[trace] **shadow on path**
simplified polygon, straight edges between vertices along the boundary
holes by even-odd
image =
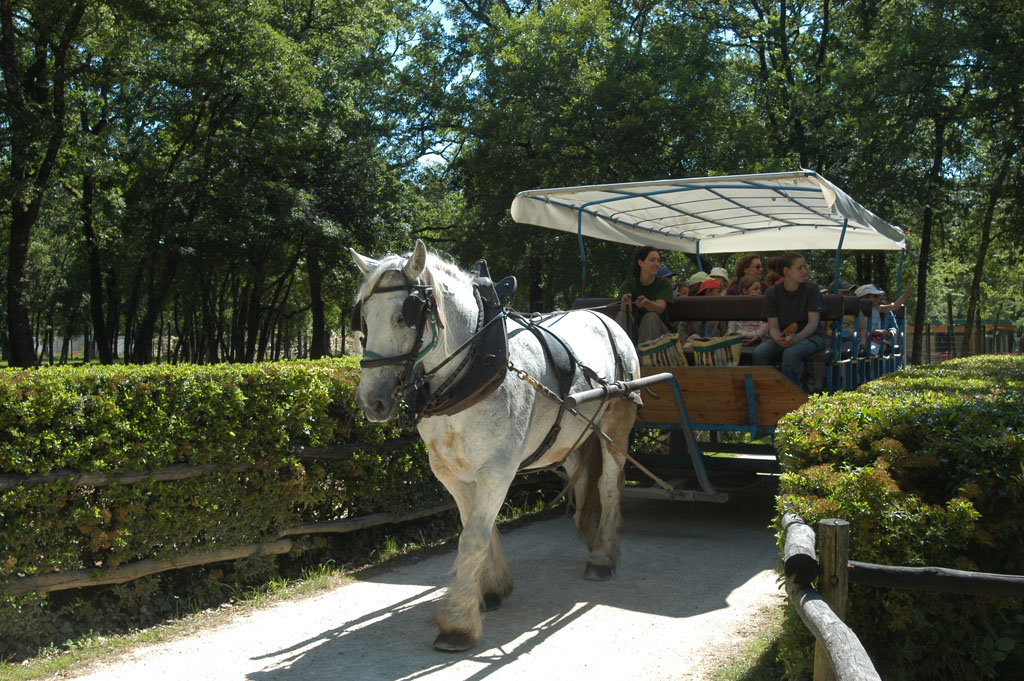
[[[501,537],[517,588],[501,609],[484,614],[484,636],[477,648],[461,653],[440,653],[430,646],[436,631],[431,619],[436,600],[443,594],[454,553],[436,556],[345,586],[336,602],[347,610],[336,614],[338,625],[249,659],[262,668],[246,676],[252,681],[410,681],[416,679],[475,681],[487,678],[579,678],[583,669],[609,679],[608,672],[636,668],[634,656],[659,655],[658,647],[671,646],[676,657],[699,654],[708,633],[696,637],[688,632],[706,627],[730,605],[731,597],[750,600],[748,593],[772,587],[777,559],[773,533],[768,527],[772,513],[772,491],[756,489],[738,493],[726,505],[624,500],[620,565],[612,581],[597,583],[581,579],[587,552],[568,517],[533,523]]]

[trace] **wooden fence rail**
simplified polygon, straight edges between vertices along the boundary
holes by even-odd
[[[880,678],[857,637],[844,623],[848,596],[848,582],[880,587],[925,590],[1003,598],[1024,598],[1024,576],[964,571],[938,567],[889,566],[848,560],[849,523],[835,519],[822,520],[819,524],[817,556],[815,552],[814,530],[797,515],[785,514],[782,523],[785,538],[783,558],[787,594],[802,619],[817,639],[813,681],[868,681]],[[814,579],[818,580],[821,596],[810,585]]]
[[[848,565],[850,582],[879,587],[934,591],[1001,598],[1024,598],[1024,576],[1009,575],[966,571],[937,567],[911,567],[889,566],[853,561],[849,561]]]
[[[124,583],[151,574],[223,561],[236,560],[260,554],[281,554],[290,552],[293,547],[290,536],[320,533],[344,533],[386,524],[404,522],[452,510],[457,506],[451,502],[438,506],[399,514],[379,513],[353,518],[305,524],[284,530],[277,540],[234,547],[211,548],[165,559],[144,559],[102,571],[87,569],[23,577],[12,581],[0,587],[12,595],[20,595],[31,592],[43,593],[67,589]]]
[[[290,537],[317,533],[345,533],[382,525],[401,523],[453,510],[457,507],[453,501],[437,506],[412,510],[402,513],[375,513],[364,516],[303,524],[283,530],[275,540],[232,547],[212,547],[165,559],[143,559],[105,570],[87,569],[22,577],[0,586],[0,590],[16,596],[32,592],[43,593],[68,589],[124,583],[145,576],[176,569],[245,558],[262,554],[283,554],[291,551],[293,547]],[[245,472],[251,464],[241,463],[236,465],[210,464],[196,466],[176,465],[155,471],[141,471],[116,474],[86,473],[63,469],[44,474],[28,475],[0,475],[0,492],[20,487],[29,488],[70,478],[78,486],[98,487],[114,483],[128,485],[151,480],[162,482],[181,480],[217,472]],[[403,448],[413,441],[414,437],[401,437],[378,443],[350,443],[319,448],[301,447],[293,449],[291,453],[302,460],[343,460],[360,451],[385,452]]]
[[[217,472],[243,472],[252,466],[246,463],[230,464],[210,464],[196,466],[174,465],[155,471],[135,471],[117,474],[82,472],[66,469],[60,469],[43,474],[20,475],[16,474],[0,474],[0,493],[21,486],[26,489],[64,480],[71,480],[75,486],[101,487],[113,483],[124,485],[138,484],[150,480],[163,482],[181,480]],[[344,460],[361,451],[379,453],[403,448],[414,441],[414,437],[400,437],[377,443],[349,443],[324,447],[296,447],[290,452],[302,460]]]
[[[76,588],[124,583],[150,574],[223,561],[236,560],[260,554],[282,554],[293,550],[292,536],[322,533],[344,533],[386,524],[400,523],[455,509],[455,504],[450,502],[438,506],[401,513],[376,513],[365,516],[304,524],[284,530],[276,540],[231,547],[213,547],[166,559],[143,559],[107,570],[86,569],[18,578],[0,587],[11,595],[20,595],[31,592],[41,593]],[[25,489],[70,479],[75,486],[99,487],[114,483],[125,485],[138,484],[146,481],[169,482],[220,472],[243,472],[252,467],[250,463],[233,464],[173,465],[161,470],[106,474],[59,469],[45,474],[22,475],[12,474],[0,475],[0,492],[21,487]],[[303,460],[343,460],[360,451],[384,452],[400,449],[413,441],[413,437],[401,437],[378,443],[350,443],[319,448],[302,447],[294,448],[291,453]]]

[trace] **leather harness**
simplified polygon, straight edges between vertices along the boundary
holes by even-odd
[[[567,397],[574,381],[578,366],[590,382],[607,383],[578,359],[563,338],[540,324],[551,317],[526,316],[506,308],[518,285],[515,277],[509,276],[496,283],[491,281],[485,260],[479,260],[470,271],[474,276],[473,286],[478,308],[476,331],[470,338],[429,373],[424,372],[418,362],[436,343],[440,321],[437,317],[433,288],[419,279],[408,284],[374,288],[370,293],[407,290],[409,295],[403,306],[403,318],[408,327],[417,329],[417,338],[410,353],[391,357],[368,357],[365,352],[361,364],[364,368],[389,365],[401,368],[395,403],[404,402],[405,409],[398,417],[401,426],[412,430],[422,417],[456,414],[489,397],[504,381],[509,369],[508,335],[505,319],[509,316],[525,330],[534,334],[557,378],[558,414],[540,446],[519,465],[521,471],[541,458],[559,436]],[[439,370],[464,352],[465,356],[449,378],[432,393],[428,382]],[[353,310],[352,327],[363,329],[364,343],[366,334],[361,312],[361,304],[357,303]],[[430,325],[435,338],[427,350],[421,351],[424,331]],[[615,355],[617,379],[623,372],[621,359],[615,351],[613,337],[605,322]]]

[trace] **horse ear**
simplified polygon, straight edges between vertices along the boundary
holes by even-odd
[[[409,280],[416,280],[424,270],[426,263],[426,258],[427,254],[425,245],[422,240],[417,239],[412,253],[403,268],[403,272]]]
[[[361,255],[350,247],[350,252],[356,264],[364,276],[365,277],[370,275],[377,267],[380,261]]]

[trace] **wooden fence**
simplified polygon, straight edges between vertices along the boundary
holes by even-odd
[[[839,519],[821,520],[816,543],[814,530],[798,515],[785,514],[782,524],[785,539],[783,560],[787,594],[803,622],[815,636],[814,681],[880,681],[880,677],[858,638],[845,622],[848,599],[848,584],[852,582],[878,587],[927,590],[962,594],[1024,599],[1024,576],[972,572],[933,567],[886,566],[849,560],[849,523]],[[820,593],[811,586],[814,580],[818,581]]]
[[[148,575],[171,570],[223,561],[240,559],[259,554],[280,554],[290,552],[293,546],[290,536],[323,533],[344,533],[385,524],[404,522],[455,509],[455,504],[451,502],[428,508],[411,510],[404,513],[377,513],[364,516],[304,524],[284,530],[276,540],[233,547],[215,547],[165,559],[143,559],[98,573],[95,568],[22,577],[0,587],[13,596],[32,592],[42,593],[74,588],[124,583]],[[158,471],[144,471],[112,475],[59,470],[43,475],[0,475],[0,492],[22,485],[28,488],[70,478],[75,485],[95,487],[116,483],[124,485],[137,484],[148,480],[167,481],[181,480],[221,471],[241,472],[249,468],[248,464],[226,465],[211,464],[198,466],[174,466]],[[412,438],[402,437],[379,443],[355,443],[319,448],[297,448],[292,452],[301,459],[339,460],[350,457],[357,451],[391,451],[408,445]]]

